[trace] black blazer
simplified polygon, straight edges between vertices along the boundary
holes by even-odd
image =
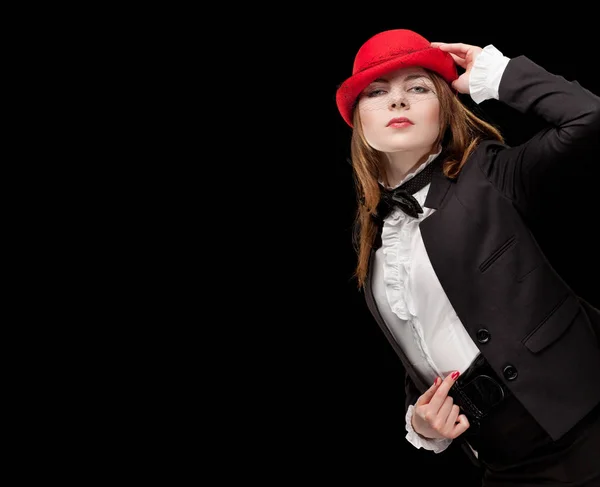
[[[600,98],[574,82],[548,72],[524,56],[509,60],[499,87],[499,100],[522,113],[531,113],[544,119],[550,125],[521,145],[509,147],[496,141],[483,141],[472,154],[456,181],[439,174],[433,180],[424,205],[438,210],[419,224],[429,258],[445,292],[471,338],[508,387],[552,438],[559,439],[600,402],[600,311],[580,299],[555,271],[538,245],[527,224],[542,203],[544,176],[558,165],[567,165],[574,171],[580,149],[598,139],[600,132]],[[391,335],[378,310],[373,297],[370,270],[365,287],[367,306],[406,368],[406,410],[430,385],[423,382]]]

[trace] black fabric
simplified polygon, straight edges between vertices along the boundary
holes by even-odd
[[[460,438],[466,440],[478,453],[480,466],[484,466],[482,487],[502,487],[509,486],[531,487],[539,485],[565,485],[585,487],[600,487],[600,471],[597,454],[600,450],[600,406],[596,407],[573,429],[554,442],[510,391],[481,353],[460,376],[450,390],[449,394],[469,419],[470,427]]]
[[[441,171],[442,165],[442,161],[439,156],[424,169],[416,175],[398,187],[392,190],[382,188],[380,201],[378,205],[375,218],[380,221],[384,220],[394,208],[398,207],[408,215],[416,219],[423,211],[422,207],[412,195],[430,183],[434,174]]]
[[[502,487],[509,486],[530,487],[542,485],[564,485],[584,487],[600,487],[600,464],[597,459],[600,448],[600,405],[589,413],[572,430],[554,442],[517,399],[514,395],[507,397],[492,409],[489,414],[481,419],[477,434],[464,437],[479,454],[479,459],[485,468],[482,487]]]

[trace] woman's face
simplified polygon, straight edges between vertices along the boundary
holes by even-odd
[[[419,151],[427,152],[431,149],[439,134],[440,106],[438,98],[434,91],[434,85],[422,67],[409,67],[396,70],[372,82],[360,95],[358,105],[363,132],[366,139],[373,148],[382,152]],[[405,118],[407,122],[394,122],[394,119]]]

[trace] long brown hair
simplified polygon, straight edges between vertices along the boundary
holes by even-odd
[[[380,152],[369,146],[362,131],[359,110],[354,109],[353,124],[354,128],[351,139],[351,157],[356,191],[358,199],[357,210],[354,227],[353,244],[358,256],[354,276],[357,280],[359,289],[363,287],[367,276],[370,253],[378,231],[377,223],[372,218],[380,199],[380,191],[379,180],[387,180]],[[497,128],[475,115],[454,93],[446,81],[434,72],[426,70],[434,85],[440,104],[440,129],[438,138],[431,147],[442,146],[443,172],[449,178],[456,178],[469,156],[483,139],[492,139],[504,142],[503,136]]]

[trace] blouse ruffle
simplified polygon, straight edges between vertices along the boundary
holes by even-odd
[[[392,310],[400,319],[407,320],[414,315],[414,310],[407,291],[411,265],[411,244],[413,236],[418,229],[419,220],[406,215],[402,210],[396,209],[386,218],[382,231],[382,250],[384,257],[383,273],[384,287],[388,301]]]
[[[417,219],[405,214],[402,210],[397,208],[388,215],[384,221],[381,236],[383,257],[383,275],[384,287],[388,302],[392,310],[400,319],[405,320],[415,316],[414,305],[408,289],[412,257],[412,239],[417,235],[419,222],[429,213],[425,210]],[[405,177],[402,183],[406,182],[420,172],[439,155],[441,149],[437,153],[430,155],[427,161],[414,171]],[[423,208],[429,184],[413,195]]]

